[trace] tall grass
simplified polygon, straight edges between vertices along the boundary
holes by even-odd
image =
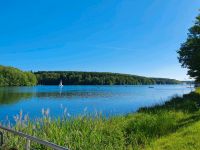
[[[71,149],[82,150],[107,150],[140,149],[144,149],[152,142],[161,137],[177,131],[177,129],[184,127],[197,120],[200,118],[199,107],[200,99],[200,95],[195,93],[190,93],[192,94],[185,95],[181,98],[176,97],[162,105],[158,105],[153,107],[144,108],[140,109],[137,113],[131,114],[124,116],[119,116],[108,118],[98,115],[95,117],[85,116],[73,117],[69,117],[65,111],[63,118],[52,119],[49,115],[49,110],[43,110],[43,117],[39,118],[32,122],[27,115],[23,115],[22,111],[15,119],[17,124],[11,128],[55,143],[59,145],[67,147]],[[5,132],[5,141],[4,148],[13,147],[19,149],[23,149],[23,145],[25,145],[25,140],[21,138]],[[36,149],[48,149],[42,146],[35,143],[31,143],[31,146]]]

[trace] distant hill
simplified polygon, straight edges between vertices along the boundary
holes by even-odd
[[[0,86],[29,86],[36,85],[36,83],[40,84],[41,85],[58,85],[61,79],[64,85],[138,85],[159,84],[178,84],[182,82],[173,79],[161,78],[150,78],[141,76],[126,74],[115,73],[103,72],[89,72],[67,71],[39,71],[34,73],[30,72],[25,72],[13,67],[4,66],[0,65]]]
[[[40,71],[33,73],[37,76],[38,84],[45,85],[58,85],[61,79],[64,85],[139,85],[158,84],[177,84],[181,83],[180,81],[172,79],[162,78],[150,78],[141,76],[126,74],[115,73],[103,72],[87,72],[69,71]]]
[[[157,84],[179,84],[183,82],[178,80],[166,78],[150,78],[153,79],[156,83]]]

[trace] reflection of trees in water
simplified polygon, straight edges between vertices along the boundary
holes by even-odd
[[[14,91],[6,89],[1,89],[0,92],[0,104],[10,104],[15,103],[19,101],[24,99],[28,99],[32,97],[33,95],[33,93],[14,92]]]
[[[51,97],[54,98],[72,98],[76,97],[85,98],[93,98],[104,97],[108,97],[113,96],[113,93],[105,92],[79,92],[75,91],[77,92],[48,92],[50,93],[46,92],[42,92],[36,93],[36,97],[41,98]]]
[[[64,98],[68,99],[79,98],[106,98],[115,96],[119,96],[122,94],[118,93],[109,92],[101,91],[97,91],[99,92],[93,91],[95,92],[89,91],[73,91],[63,92],[61,88],[60,91],[54,92],[38,92],[32,91],[34,92],[23,91],[22,93],[21,88],[15,88],[11,87],[13,88],[0,88],[0,104],[11,104],[16,103],[22,100],[27,100],[33,97],[34,98],[42,99],[49,98],[55,99]]]
[[[16,92],[17,91],[13,92],[8,90],[0,90],[0,104],[11,104],[16,103],[22,100],[32,98],[30,97],[43,98],[55,98],[53,99],[60,98],[69,98],[67,99],[76,98],[92,98],[105,97],[109,97],[113,95],[112,93],[98,92],[64,92],[65,93],[57,92],[37,92],[39,93]]]

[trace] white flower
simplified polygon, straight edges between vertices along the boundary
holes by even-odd
[[[50,112],[50,111],[49,107],[45,112],[45,115],[48,116]]]

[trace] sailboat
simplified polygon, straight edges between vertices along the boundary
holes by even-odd
[[[153,86],[149,86],[149,88],[155,88]]]
[[[62,80],[60,80],[59,86],[62,87],[63,87]]]

